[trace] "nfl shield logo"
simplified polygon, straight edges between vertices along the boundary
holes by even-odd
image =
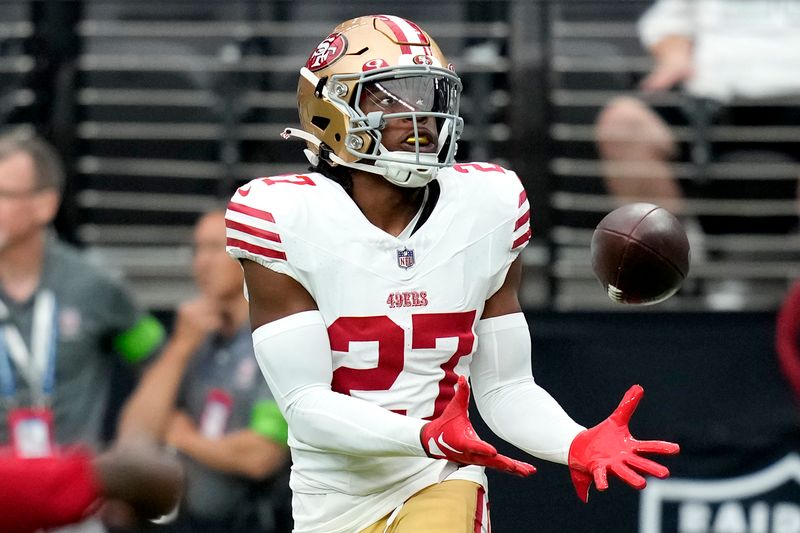
[[[413,249],[404,249],[402,250],[397,250],[397,254],[398,266],[404,269],[409,269],[415,264],[414,253]]]

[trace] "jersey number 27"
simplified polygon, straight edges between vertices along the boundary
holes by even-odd
[[[349,395],[351,391],[382,391],[389,390],[403,371],[405,364],[405,333],[402,327],[385,315],[368,317],[340,317],[329,326],[328,330],[332,351],[349,352],[349,342],[378,342],[378,364],[375,368],[363,369],[344,367],[336,369],[333,374],[332,388],[337,392]],[[438,384],[439,390],[432,409],[432,415],[423,418],[430,419],[438,417],[453,396],[458,377],[454,370],[460,359],[472,353],[475,337],[472,329],[476,310],[464,312],[412,314],[411,349],[436,349],[436,340],[444,338],[458,338],[456,351],[439,366],[445,374]],[[408,413],[404,408],[393,411],[403,414]]]

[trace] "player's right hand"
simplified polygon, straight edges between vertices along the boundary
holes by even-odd
[[[421,431],[421,439],[423,447],[429,457],[447,460],[466,465],[481,465],[524,477],[533,474],[536,470],[533,466],[498,453],[493,446],[478,437],[468,417],[469,386],[465,377],[460,375],[454,396],[439,417],[426,424]]]

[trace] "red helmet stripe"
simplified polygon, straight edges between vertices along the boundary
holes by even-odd
[[[432,56],[432,52],[430,47],[430,43],[423,31],[416,23],[406,19],[399,19],[398,25],[402,28],[406,25],[405,36],[413,35],[415,43],[422,47],[422,52],[428,56]],[[408,42],[412,42],[410,39]]]
[[[377,16],[380,20],[384,21],[400,43],[407,43],[408,41],[406,36],[399,24],[396,21],[397,17],[385,15]],[[404,54],[411,54],[411,47],[407,44],[401,44],[401,52]]]
[[[422,29],[415,23],[406,19],[402,20],[412,28],[412,32],[417,36],[420,44],[427,46],[430,44]]]

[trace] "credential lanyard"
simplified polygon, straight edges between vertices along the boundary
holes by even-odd
[[[58,324],[58,312],[55,294],[49,290],[42,290],[37,294],[34,304],[30,351],[17,327],[10,323],[10,313],[6,305],[0,301],[0,318],[6,319],[6,324],[0,328],[0,390],[7,401],[14,401],[17,391],[13,370],[11,365],[12,361],[29,386],[33,397],[34,405],[45,406],[53,394],[55,385],[55,366],[57,354]]]

